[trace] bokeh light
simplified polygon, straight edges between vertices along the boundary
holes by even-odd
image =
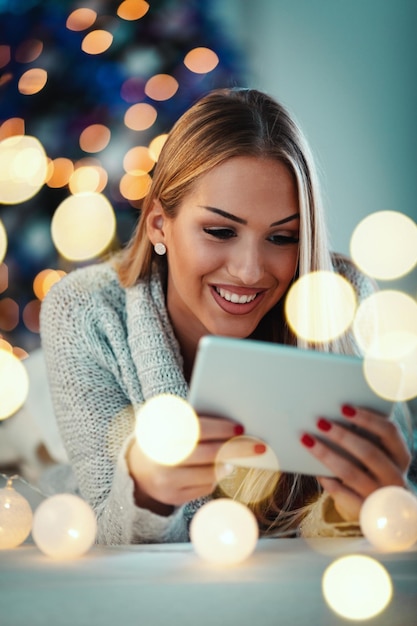
[[[113,35],[109,32],[105,30],[95,30],[88,33],[84,38],[81,45],[81,48],[85,53],[93,55],[101,54],[102,53],[109,49],[112,44],[113,40]]]
[[[362,533],[373,546],[384,551],[401,551],[406,550],[415,544],[417,540],[417,497],[403,487],[397,486],[387,486],[377,490],[368,496],[361,507],[360,516],[360,525]]]
[[[349,327],[353,321],[356,309],[356,297],[353,287],[345,278],[334,272],[318,271],[303,275],[292,285],[287,295],[285,303],[285,312],[288,324],[297,336],[310,342],[325,342],[333,340],[344,333]]]
[[[197,47],[187,53],[184,59],[184,63],[187,68],[194,73],[203,74],[212,71],[219,64],[219,59],[216,53],[212,50],[206,47]]]
[[[30,332],[39,334],[40,330],[40,312],[41,302],[36,299],[28,302],[24,307],[22,313],[22,319],[25,326]]]
[[[10,47],[9,45],[1,44],[0,47],[0,68],[7,66],[11,59],[11,54]]]
[[[18,89],[21,94],[26,95],[32,95],[37,93],[43,89],[47,82],[48,75],[45,69],[39,68],[31,68],[24,73],[20,78],[18,84]]]
[[[157,111],[152,105],[145,103],[137,103],[128,108],[124,117],[124,122],[127,127],[133,130],[141,131],[150,128],[155,122],[157,118]]]
[[[13,488],[11,480],[8,480],[5,488],[0,489],[0,549],[12,549],[22,544],[29,535],[31,530],[33,516],[31,506],[27,500]]]
[[[137,409],[135,432],[137,442],[142,451],[151,459],[163,465],[175,465],[181,462],[191,454],[197,443],[200,432],[199,421],[195,412],[187,401],[177,396],[169,394],[160,394],[149,399]]]
[[[70,177],[68,184],[69,189],[72,194],[77,194],[85,192],[95,192],[99,193],[104,190],[107,184],[108,177],[106,172],[102,166],[91,163],[83,162],[86,164],[77,163],[73,172]]]
[[[371,348],[376,351],[382,338],[387,334],[398,331],[408,332],[417,336],[417,302],[409,295],[397,290],[383,290],[374,293],[361,302],[357,310],[353,324],[353,330],[356,341],[364,353],[368,352]]]
[[[134,201],[144,198],[147,194],[151,184],[151,178],[148,173],[137,174],[127,173],[121,178],[120,185],[120,192],[122,196],[129,200]]]
[[[62,256],[68,259],[80,261],[97,257],[109,246],[114,237],[116,224],[114,212],[110,203],[103,195],[95,193],[79,193],[66,198],[58,207],[53,216],[51,224],[51,233],[54,244]]]
[[[9,274],[7,265],[4,263],[0,263],[0,293],[4,292],[8,287],[9,281],[8,274]],[[0,220],[0,251],[3,250],[1,240],[2,235],[1,230],[2,224]],[[0,252],[0,256],[1,258],[1,254]]]
[[[43,42],[38,39],[32,38],[24,41],[17,47],[15,54],[15,58],[17,62],[22,63],[28,63],[32,62],[38,58],[41,54],[43,50]]]
[[[18,411],[23,405],[26,400],[29,389],[29,379],[26,368],[20,360],[13,354],[6,350],[0,349],[0,421],[10,417]]]
[[[32,534],[33,539],[38,548],[47,556],[57,559],[67,559],[76,558],[86,553],[93,546],[97,532],[97,523],[95,514],[87,502],[73,494],[62,493],[50,497],[43,501],[36,509],[33,517]]]
[[[0,203],[11,204],[17,204],[32,198],[44,184],[47,172],[47,158],[42,144],[34,136],[13,136],[0,141]]]
[[[0,140],[2,140],[12,136],[21,135],[25,135],[25,122],[23,118],[18,117],[14,117],[6,120],[0,125]]]
[[[61,188],[67,185],[74,170],[74,165],[71,159],[63,157],[58,157],[48,163],[46,182],[47,186],[53,188]]]
[[[0,264],[2,263],[6,255],[8,242],[7,234],[2,221],[0,219]]]
[[[367,216],[358,224],[352,235],[350,245],[351,255],[353,260],[363,272],[379,280],[391,280],[396,279],[410,272],[417,263],[417,224],[409,217],[402,213],[393,211],[380,211]]]
[[[158,74],[153,76],[146,82],[145,89],[146,95],[156,101],[162,101],[167,100],[173,96],[177,92],[179,85],[177,80],[173,77],[167,74]]]
[[[153,167],[155,163],[155,160],[152,155],[150,149],[144,146],[135,146],[126,153],[123,162],[123,166],[126,172],[136,174],[142,175],[149,172]]]
[[[81,149],[86,152],[93,153],[101,151],[108,145],[111,137],[111,132],[109,128],[102,124],[92,124],[82,131],[79,141]]]
[[[166,141],[168,135],[166,134],[161,134],[156,137],[150,142],[149,147],[149,152],[151,156],[154,160],[156,162],[158,161],[160,153]]]
[[[363,620],[370,619],[381,613],[391,601],[393,591],[391,579],[386,569],[376,560],[368,556],[353,554],[339,558],[331,563],[325,570],[322,580],[322,589],[325,600],[330,608],[337,614],[347,619],[354,620]]]
[[[16,301],[9,297],[0,299],[0,329],[6,331],[12,331],[17,325],[19,321],[19,307]]]
[[[417,335],[406,331],[393,331],[382,336],[377,345],[366,353],[363,366],[364,375],[370,387],[381,397],[396,402],[409,400],[417,396]]]
[[[39,272],[35,277],[33,284],[33,290],[36,297],[41,301],[42,301],[52,286],[62,278],[67,273],[62,270],[55,270],[47,268]]]
[[[90,8],[80,8],[71,12],[67,19],[66,23],[66,27],[70,30],[77,31],[81,31],[86,29],[92,26],[96,20],[97,16],[96,11]]]
[[[130,21],[139,19],[145,15],[148,11],[150,7],[148,3],[144,0],[125,0],[121,2],[117,10],[117,15],[122,19]]]
[[[195,513],[190,525],[190,538],[196,553],[205,561],[218,566],[232,566],[244,561],[252,554],[256,547],[259,535],[258,525],[254,514],[243,504],[234,500],[223,498],[219,498],[206,503]]]

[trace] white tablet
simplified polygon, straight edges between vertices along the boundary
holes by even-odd
[[[367,407],[389,415],[394,404],[378,396],[368,385],[363,374],[363,361],[359,357],[332,354],[246,339],[238,339],[207,335],[200,340],[191,379],[188,400],[198,413],[204,415],[228,417],[242,424],[245,428],[245,434],[262,440],[269,448],[266,454],[233,461],[240,465],[276,469],[277,460],[280,471],[314,475],[331,476],[331,472],[308,452],[300,442],[300,436],[305,432],[311,432],[320,437],[316,424],[318,416],[336,419],[352,427],[352,422],[341,415],[340,408],[344,403]]]

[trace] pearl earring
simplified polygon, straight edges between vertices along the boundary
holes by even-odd
[[[159,242],[154,245],[154,249],[156,253],[157,254],[161,256],[165,255],[166,253],[166,247],[164,243],[160,242]]]

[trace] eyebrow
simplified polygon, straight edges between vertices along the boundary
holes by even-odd
[[[226,218],[231,220],[240,224],[247,224],[247,220],[241,218],[225,211],[221,209],[209,206],[203,206],[202,208]],[[299,213],[297,212],[278,221],[272,223],[270,226],[271,227],[277,226],[286,223],[295,219],[299,218]]]

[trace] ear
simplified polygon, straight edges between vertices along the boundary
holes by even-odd
[[[158,200],[154,200],[153,205],[147,216],[146,220],[146,224],[147,234],[149,239],[153,245],[159,242],[164,242],[164,223],[166,219],[163,208]]]

